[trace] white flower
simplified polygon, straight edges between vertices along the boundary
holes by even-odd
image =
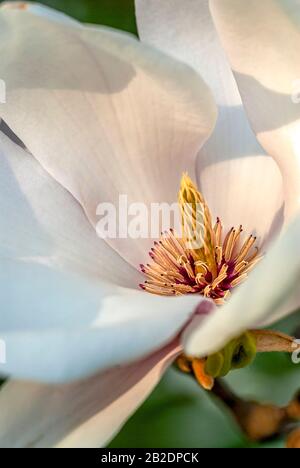
[[[300,272],[299,247],[300,219],[286,226],[298,210],[300,181],[299,108],[287,93],[299,75],[299,8],[296,1],[248,1],[224,0],[210,2],[218,30],[233,65],[240,93],[219,42],[206,0],[137,0],[137,18],[142,39],[164,50],[167,54],[139,42],[131,36],[105,28],[84,26],[59,13],[34,4],[6,4],[0,11],[0,77],[6,84],[6,104],[0,104],[0,116],[3,120],[0,136],[0,307],[0,336],[7,344],[7,363],[0,366],[2,372],[14,378],[46,383],[29,383],[12,380],[0,390],[0,446],[97,446],[106,444],[151,391],[180,350],[178,333],[197,311],[198,315],[185,331],[183,341],[188,354],[203,356],[219,349],[231,338],[248,329],[269,323],[297,308],[300,301],[298,285]],[[115,203],[120,193],[127,193],[130,201],[175,202],[181,173],[187,170],[197,180],[214,216],[220,215],[225,225],[242,224],[247,232],[257,234],[261,245],[269,246],[279,229],[287,231],[269,250],[267,257],[221,311],[202,296],[192,295],[172,298],[149,295],[137,289],[142,277],[136,268],[145,258],[150,240],[115,239],[106,242],[95,235],[96,207],[101,200]],[[212,89],[218,108],[218,118],[215,130],[216,107],[208,87],[198,72]],[[21,140],[27,149],[8,138],[12,130],[14,141]],[[245,110],[249,116],[255,135],[248,123]],[[62,384],[85,377],[84,381]],[[291,16],[294,6],[297,16]],[[210,311],[208,317],[199,314]]]

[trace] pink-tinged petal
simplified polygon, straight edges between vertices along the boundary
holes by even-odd
[[[69,16],[61,12],[54,9],[38,3],[33,2],[11,1],[6,1],[1,4],[1,8],[8,9],[12,9],[30,12],[35,15],[44,17],[60,22],[64,24],[70,24],[79,26],[82,24]]]
[[[178,353],[178,346],[173,344],[142,361],[134,364],[113,369],[85,381],[63,386],[50,386],[31,383],[12,381],[7,383],[0,391],[0,447],[5,448],[46,448],[50,447],[65,448],[98,448],[107,444],[132,414],[148,396],[157,384],[166,370]]]
[[[287,306],[291,306],[290,313],[294,312],[295,298],[299,298],[300,264],[299,249],[300,227],[300,218],[299,215],[280,239],[275,242],[264,260],[252,273],[246,282],[232,297],[228,304],[212,313],[205,319],[201,321],[199,327],[192,322],[185,332],[183,339],[187,354],[203,356],[222,348],[232,338],[238,336],[246,330],[256,328],[262,324],[277,320],[287,314]]]
[[[247,232],[257,234],[261,242],[268,240],[283,223],[282,214],[283,197],[281,176],[277,166],[271,158],[265,155],[249,124],[233,74],[221,45],[210,14],[208,0],[190,0],[186,2],[179,0],[167,0],[159,2],[155,0],[135,0],[138,26],[141,39],[157,47],[194,67],[201,75],[213,91],[218,106],[219,114],[215,130],[200,152],[197,162],[197,171],[198,183],[208,202],[213,214],[221,217],[227,229],[236,224],[242,224]]]
[[[128,202],[176,202],[179,181],[183,170],[193,173],[196,154],[213,129],[216,117],[216,108],[211,94],[199,75],[190,68],[141,43],[132,36],[104,28],[82,27],[73,26],[39,16],[25,10],[1,9],[0,14],[0,76],[7,82],[7,104],[1,107],[0,115],[50,174],[72,193],[81,204],[92,224],[96,225],[99,220],[96,211],[100,202],[111,202],[118,206],[119,194],[128,195]],[[109,240],[111,245],[136,266],[145,259],[150,243],[148,239],[118,239]]]
[[[263,328],[269,326],[278,321],[283,319],[287,316],[300,310],[300,288],[293,290],[289,297],[284,301],[275,307],[271,315],[261,322],[257,324],[259,328]]]
[[[237,0],[211,0],[210,4],[215,23],[231,63],[250,120],[260,142],[265,149],[278,163],[284,177],[284,184],[286,195],[286,210],[289,217],[298,211],[300,199],[300,113],[299,95],[300,63],[299,45],[300,41],[300,5],[298,0],[252,0],[245,2]]]
[[[122,364],[127,364],[143,357],[169,343],[182,329],[199,308],[199,304],[206,307],[207,299],[194,295],[175,297],[164,297],[150,294],[140,291],[118,287],[95,278],[80,276],[39,263],[22,260],[14,260],[3,258],[0,248],[0,307],[0,339],[5,342],[7,358],[5,362],[0,362],[0,374],[24,380],[31,380],[55,383],[64,383],[87,377],[97,372]]]
[[[8,257],[46,264],[62,270],[70,270],[84,276],[89,276],[111,282],[116,285],[127,287],[138,288],[142,276],[100,238],[88,221],[81,207],[71,194],[53,179],[28,152],[14,143],[0,131],[0,249],[2,257]]]

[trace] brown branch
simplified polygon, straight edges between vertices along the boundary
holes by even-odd
[[[217,380],[214,387],[211,392],[216,397],[229,409],[238,424],[246,436],[252,441],[259,442],[279,437],[280,436],[290,434],[288,438],[287,446],[295,446],[298,442],[300,445],[300,431],[299,427],[300,417],[300,392],[296,395],[287,407],[283,408],[270,404],[261,404],[257,402],[245,400],[236,395],[223,381]]]
[[[291,431],[287,439],[286,447],[292,449],[299,449],[300,447],[300,427],[299,427],[292,431]]]

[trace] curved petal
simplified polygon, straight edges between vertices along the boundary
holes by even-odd
[[[222,224],[228,229],[234,226],[242,225],[245,235],[256,235],[259,248],[265,248],[274,238],[278,234],[285,222],[282,175],[276,163],[268,156],[256,154],[229,160],[212,162],[211,158],[207,159],[199,172],[200,180],[199,184],[214,217],[218,217],[222,220]]]
[[[136,360],[163,346],[176,336],[192,315],[197,307],[207,307],[207,301],[197,296],[165,297],[150,295],[141,291],[129,290],[104,283],[96,279],[79,277],[41,264],[2,259],[0,263],[0,334],[1,342],[6,344],[6,363],[0,363],[0,373],[22,379],[56,382],[69,381],[88,376],[97,371]]]
[[[294,290],[293,290],[288,299],[279,304],[274,309],[271,315],[266,318],[261,322],[258,323],[258,328],[263,328],[269,326],[278,321],[283,319],[287,316],[294,313],[299,312],[300,306],[300,292],[299,288]]]
[[[1,4],[1,8],[8,9],[15,9],[23,11],[27,11],[35,15],[45,17],[56,21],[65,24],[69,24],[80,27],[81,23],[60,11],[54,9],[38,3],[34,2],[10,1],[6,1]]]
[[[12,381],[7,383],[0,391],[0,447],[5,448],[98,448],[107,444],[126,421],[148,396],[159,381],[165,370],[175,357],[177,352],[176,346],[172,345],[158,352],[145,360],[129,366],[117,368],[96,376],[85,381],[63,386],[51,386],[29,383]]]
[[[287,212],[289,216],[299,209],[300,193],[300,113],[299,97],[300,63],[299,45],[300,41],[300,6],[298,0],[268,0],[264,1],[254,0],[247,2],[242,2],[238,0],[211,0],[211,9],[218,31],[231,62],[248,115],[259,140],[265,149],[278,163],[284,176],[285,189],[287,196]],[[292,95],[297,91],[297,96]]]
[[[214,215],[220,217],[227,228],[237,224],[243,224],[245,231],[258,234],[262,243],[273,231],[273,226],[280,227],[283,221],[280,217],[280,210],[283,203],[282,182],[280,173],[274,161],[265,155],[249,125],[234,77],[222,48],[209,11],[208,0],[190,0],[186,2],[179,0],[167,0],[160,2],[153,0],[136,0],[137,20],[141,39],[157,47],[194,67],[203,77],[212,90],[219,108],[219,115],[214,132],[199,154],[197,164],[198,183]]]
[[[299,240],[300,232],[300,216],[293,223],[286,232],[272,247],[266,258],[255,270],[247,281],[233,296],[229,303],[213,313],[206,319],[202,320],[199,327],[193,322],[186,330],[184,338],[186,353],[193,355],[207,355],[221,348],[231,339],[239,335],[248,329],[255,328],[265,322],[270,323],[280,318],[280,309],[283,317],[287,313],[286,306],[292,304],[291,299],[298,296],[300,273]],[[290,312],[294,311],[293,307]]]
[[[95,213],[100,202],[110,202],[118,206],[120,193],[128,196],[128,203],[176,202],[180,175],[185,170],[194,171],[194,163],[196,154],[213,129],[216,116],[216,109],[210,92],[200,77],[190,68],[141,43],[131,36],[104,28],[74,27],[23,11],[11,9],[0,9],[0,51],[1,55],[0,76],[7,82],[7,104],[0,108],[1,116],[50,174],[69,190],[82,205],[93,226],[100,220]],[[118,239],[108,239],[117,250],[135,266],[144,261],[150,245],[149,240]]]
[[[126,287],[137,288],[141,280],[141,275],[121,258],[116,252],[97,236],[96,232],[89,223],[81,207],[71,194],[53,179],[28,152],[14,143],[0,131],[0,248],[1,256],[32,261],[49,265],[59,269],[69,270],[84,275],[88,275]]]

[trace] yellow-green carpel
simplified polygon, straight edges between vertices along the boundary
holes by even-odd
[[[255,337],[249,332],[247,332],[240,337],[232,340],[220,351],[207,357],[205,365],[205,373],[213,378],[224,377],[232,370],[241,369],[251,364],[255,359],[257,351],[257,346]]]

